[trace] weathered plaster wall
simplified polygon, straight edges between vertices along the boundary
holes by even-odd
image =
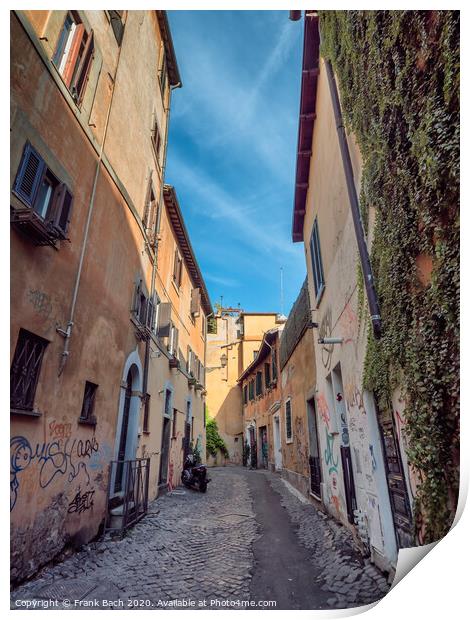
[[[342,522],[348,525],[340,445],[350,446],[356,495],[359,510],[365,515],[369,539],[375,561],[385,568],[396,563],[397,554],[392,517],[386,482],[381,442],[372,397],[362,392],[362,373],[366,341],[366,325],[358,305],[357,274],[357,248],[334,119],[323,61],[318,81],[316,117],[313,139],[309,186],[304,227],[304,239],[310,296],[314,319],[319,325],[317,335],[321,337],[343,337],[343,345],[316,345],[317,386],[316,399],[319,438],[322,458],[323,500],[327,509]],[[318,219],[321,250],[325,280],[325,289],[318,305],[315,299],[309,243],[315,215]],[[353,139],[349,139],[349,143],[357,190],[360,190],[361,156]],[[342,389],[338,381],[342,375]]]

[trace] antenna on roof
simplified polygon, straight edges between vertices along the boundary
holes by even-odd
[[[280,270],[280,312],[282,316],[284,313],[284,301],[283,282],[283,268],[281,265]]]

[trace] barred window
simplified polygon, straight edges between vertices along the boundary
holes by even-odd
[[[20,329],[16,347],[11,368],[10,381],[10,400],[11,408],[21,410],[32,411],[34,407],[34,400],[44,352],[48,344],[48,341],[24,329]]]
[[[292,420],[291,401],[289,398],[286,402],[285,407],[285,419],[286,437],[286,441],[288,442],[292,441],[293,437],[292,432]]]
[[[79,420],[82,422],[96,422],[96,419],[94,415],[94,411],[95,399],[98,385],[86,380],[82,408]]]

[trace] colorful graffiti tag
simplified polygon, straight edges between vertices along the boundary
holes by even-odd
[[[90,482],[90,476],[87,469],[87,463],[99,449],[99,444],[95,437],[85,440],[68,438],[64,440],[58,439],[49,442],[37,443],[34,450],[26,437],[16,436],[10,440],[10,510],[13,510],[16,503],[20,486],[18,475],[35,462],[39,467],[39,484],[42,489],[46,488],[58,477],[68,474],[67,481],[71,482],[83,471],[87,486]]]

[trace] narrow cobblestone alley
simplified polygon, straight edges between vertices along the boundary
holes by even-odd
[[[121,540],[108,540],[92,543],[62,562],[44,569],[32,580],[15,589],[11,597],[11,608],[19,608],[19,601],[57,599],[61,608],[86,607],[90,601],[103,601],[100,606],[127,607],[131,604],[145,608],[164,607],[171,601],[193,601],[194,607],[217,608],[229,606],[236,609],[237,601],[251,601],[254,606],[260,601],[276,601],[276,609],[321,609],[358,606],[380,599],[390,589],[383,575],[361,558],[346,530],[308,504],[303,503],[288,489],[278,475],[265,471],[252,471],[235,467],[210,469],[211,481],[207,494],[189,491],[163,496],[150,505],[149,514]]]

